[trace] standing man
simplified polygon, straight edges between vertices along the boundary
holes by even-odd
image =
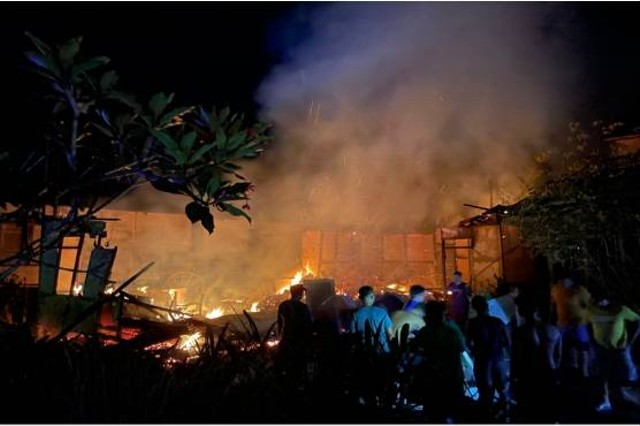
[[[450,319],[456,322],[456,323],[463,332],[466,328],[466,325],[469,313],[470,299],[470,290],[468,284],[462,280],[462,273],[459,271],[454,271],[452,281],[448,284],[447,289],[450,296],[449,313]]]
[[[357,363],[354,367],[354,377],[356,389],[361,404],[369,404],[378,405],[384,395],[389,381],[392,376],[389,340],[392,336],[392,322],[386,309],[374,305],[375,299],[374,289],[370,286],[364,284],[358,291],[363,306],[354,312],[350,327],[351,334],[356,338],[358,351]]]
[[[454,420],[454,416],[459,413],[464,394],[464,377],[461,356],[465,349],[464,337],[450,324],[445,321],[446,305],[442,302],[430,301],[425,304],[425,313],[426,325],[420,329],[412,344],[415,353],[419,355],[422,361],[417,368],[415,386],[421,397],[427,422],[434,423],[450,423]]]
[[[384,308],[373,306],[375,301],[375,294],[374,290],[371,286],[365,285],[358,290],[359,298],[364,305],[353,314],[350,330],[353,333],[361,335],[363,343],[371,345],[385,353],[390,352],[389,339],[393,336],[392,331],[393,325],[388,313]],[[367,331],[372,334],[367,337]]]
[[[473,296],[471,303],[478,316],[468,321],[467,332],[468,342],[474,362],[474,373],[479,393],[479,403],[488,414],[493,406],[494,392],[498,393],[501,403],[508,404],[508,369],[505,357],[510,351],[510,343],[506,328],[501,320],[488,314],[488,304],[484,296]]]
[[[311,348],[312,322],[309,308],[302,300],[305,290],[304,285],[291,285],[290,290],[290,299],[283,302],[278,306],[277,327],[280,340],[278,347],[277,364],[281,373],[285,376],[285,381],[290,384],[306,377],[306,368]]]
[[[602,381],[603,391],[602,400],[595,410],[600,412],[611,411],[612,407],[610,393],[622,400],[626,399],[625,388],[638,379],[637,370],[633,361],[630,350],[640,333],[640,315],[618,301],[611,300],[603,296],[598,299],[597,307],[592,308],[590,320],[592,327],[597,359]],[[635,330],[633,334],[628,333],[627,326],[632,323]]]
[[[589,346],[590,340],[588,326],[588,310],[591,304],[591,296],[585,287],[575,284],[573,280],[567,277],[560,282],[554,285],[551,290],[551,308],[557,319],[557,325],[562,335],[563,341],[563,346],[568,349],[572,368],[579,367],[582,377],[585,378],[589,376]]]

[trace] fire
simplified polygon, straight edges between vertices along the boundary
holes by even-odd
[[[206,318],[211,319],[217,318],[222,316],[223,314],[224,316],[224,312],[223,308],[219,307],[212,309],[211,311],[206,314]]]
[[[266,345],[269,347],[274,347],[278,345],[279,343],[279,339],[273,339],[275,340],[270,340],[266,341]]]
[[[307,262],[303,270],[298,270],[295,275],[290,281],[289,283],[282,287],[277,290],[277,294],[283,295],[291,286],[303,283],[302,282],[304,277],[309,277],[314,275],[313,271]]]
[[[201,332],[197,332],[190,335],[185,335],[181,336],[181,341],[179,345],[179,348],[186,351],[190,351],[198,348],[198,341],[202,336]]]
[[[249,312],[259,312],[259,307],[258,309],[259,302],[253,302],[249,310]]]
[[[82,284],[77,283],[73,286],[72,293],[75,296],[80,296],[82,292],[82,288],[83,288]]]

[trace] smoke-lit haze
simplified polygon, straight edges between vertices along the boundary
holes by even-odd
[[[273,40],[282,60],[265,78],[256,95],[262,106],[262,118],[274,124],[276,141],[264,156],[247,165],[246,175],[257,185],[251,204],[253,225],[217,216],[217,231],[210,237],[196,225],[184,252],[167,254],[166,242],[186,240],[189,224],[183,214],[175,219],[188,226],[146,233],[135,265],[157,259],[156,274],[161,282],[177,270],[194,270],[202,280],[191,292],[190,301],[203,295],[209,308],[226,298],[246,298],[262,292],[272,292],[278,280],[290,276],[300,265],[301,229],[377,232],[431,232],[434,226],[449,226],[481,211],[462,206],[463,202],[484,206],[515,201],[525,188],[518,179],[525,174],[532,152],[548,144],[549,129],[567,122],[568,93],[576,75],[569,50],[561,40],[555,6],[515,3],[339,3],[331,5],[307,5],[273,25]],[[188,199],[171,202],[176,213],[181,213]],[[557,21],[547,19],[553,11]]]
[[[259,187],[255,199],[257,213],[298,219],[305,227],[327,229],[429,230],[433,225],[453,225],[460,218],[481,212],[462,206],[463,202],[485,206],[515,201],[525,189],[517,177],[523,175],[533,152],[546,144],[551,126],[565,121],[566,91],[573,78],[569,52],[557,37],[559,28],[548,19],[554,7],[542,4],[450,3],[340,3],[327,6],[304,8],[278,23],[276,40],[283,60],[265,79],[257,96],[263,107],[263,118],[274,123],[277,143],[252,173]]]

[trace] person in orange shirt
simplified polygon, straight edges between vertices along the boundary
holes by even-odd
[[[580,372],[585,379],[589,374],[589,347],[590,341],[588,328],[589,308],[591,304],[591,295],[585,287],[578,285],[570,278],[565,278],[551,288],[551,294],[552,312],[555,313],[557,319],[556,323],[561,333],[563,340],[563,345],[567,348],[571,358],[571,367],[578,367],[578,357]]]

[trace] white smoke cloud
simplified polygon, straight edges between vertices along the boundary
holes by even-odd
[[[573,76],[569,66],[570,52],[550,28],[547,18],[555,7],[541,4],[467,3],[341,3],[301,9],[279,24],[307,22],[305,38],[284,49],[286,61],[275,67],[261,85],[257,97],[263,107],[263,117],[275,125],[277,144],[253,173],[259,188],[254,199],[259,214],[296,219],[306,227],[416,230],[455,223],[457,219],[478,213],[461,205],[514,202],[525,188],[517,178],[523,174],[533,151],[545,145],[550,128],[564,121],[566,88]]]
[[[228,298],[256,298],[262,293],[272,293],[277,283],[299,267],[302,229],[429,232],[434,225],[453,226],[458,219],[480,213],[461,204],[487,205],[515,201],[524,188],[516,178],[524,173],[532,151],[546,145],[552,126],[566,122],[566,100],[574,75],[570,51],[546,18],[559,7],[537,4],[473,3],[344,3],[310,5],[282,19],[276,30],[290,38],[283,51],[283,60],[265,79],[257,95],[264,118],[274,124],[277,141],[262,157],[247,165],[246,176],[257,185],[251,204],[252,225],[217,214],[215,233],[210,236],[196,224],[190,234],[178,226],[174,232],[167,226],[149,236],[144,250],[120,250],[119,257],[133,251],[141,258],[131,266],[157,259],[153,273],[160,284],[177,271],[194,271],[203,283],[191,286],[191,302],[203,295],[209,308]],[[163,196],[151,191],[145,210],[182,213],[188,199]],[[166,241],[191,239],[187,253],[166,255]],[[177,216],[178,224],[189,223],[185,216]]]

